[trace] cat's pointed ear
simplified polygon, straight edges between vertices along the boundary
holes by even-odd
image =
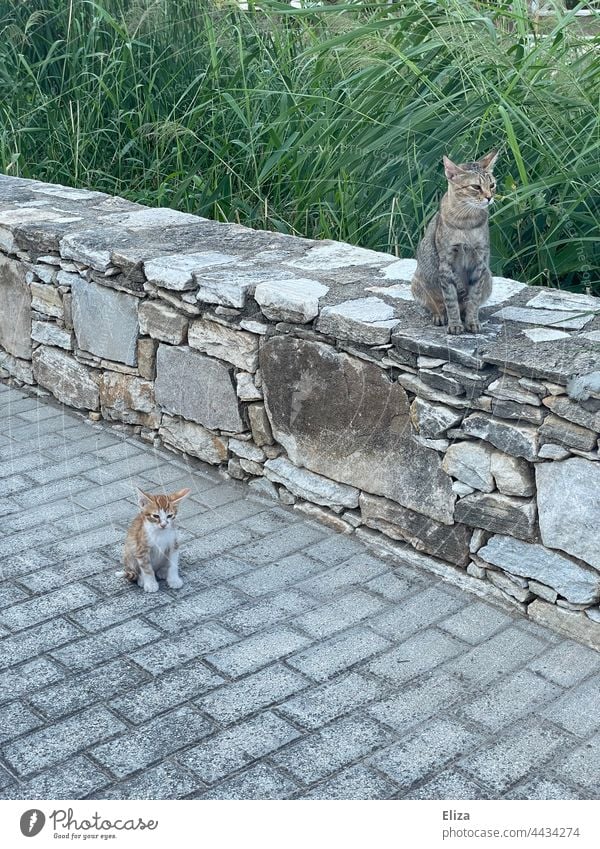
[[[495,150],[493,150],[487,154],[479,159],[478,163],[484,170],[488,171],[492,171],[498,157],[498,152]]]
[[[444,155],[443,160],[446,178],[451,181],[457,176],[461,173],[464,173],[463,169],[459,166],[452,162],[448,157]]]
[[[138,487],[135,487],[138,501],[139,508],[143,508],[150,504],[151,499],[150,496],[145,493]]]
[[[188,496],[191,492],[191,488],[185,488],[180,490],[169,495],[169,501],[172,503],[178,503]]]

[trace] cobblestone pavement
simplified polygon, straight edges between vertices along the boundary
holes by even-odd
[[[597,798],[600,774],[600,655],[425,575],[373,557],[358,540],[336,534],[201,465],[196,465],[0,384],[0,564],[0,795],[4,798],[359,798],[558,798]],[[194,492],[181,511],[183,589],[147,594],[115,577],[124,531],[136,511],[133,483],[153,491],[190,486]]]

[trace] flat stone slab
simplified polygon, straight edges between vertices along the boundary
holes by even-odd
[[[563,328],[579,330],[586,326],[593,318],[594,314],[584,314],[581,310],[571,314],[561,310],[529,309],[521,307],[512,306],[504,308],[492,316],[503,321],[512,321],[554,328]]]
[[[351,266],[376,265],[377,266],[394,262],[395,257],[379,252],[357,247],[341,242],[334,242],[327,244],[320,244],[310,249],[306,255],[300,258],[286,262],[285,264],[295,268],[306,270],[326,271],[332,269]]]
[[[91,371],[66,352],[57,348],[40,345],[33,353],[33,371],[36,381],[42,386],[48,389],[59,401],[72,407],[93,410],[97,410],[99,406],[99,394],[97,382],[93,379]]]
[[[322,309],[316,324],[318,330],[339,339],[375,345],[388,343],[390,337],[391,329],[398,323],[394,308],[375,297],[347,301],[335,306],[329,306]]]
[[[217,251],[206,251],[193,254],[172,255],[157,257],[144,263],[144,270],[147,280],[163,288],[178,291],[193,290],[196,286],[194,274],[204,268],[225,265],[235,262],[237,258]]]
[[[139,331],[138,314],[138,299],[131,295],[113,290],[84,280],[74,275],[71,289],[73,325],[79,348],[104,359],[123,363],[132,366],[137,364],[137,340]]]
[[[295,322],[303,324],[309,322],[319,314],[319,299],[327,294],[329,287],[308,278],[292,278],[279,280],[275,279],[259,283],[256,287],[254,296],[264,315],[273,321]]]
[[[23,264],[0,254],[0,345],[13,356],[24,359],[31,359],[31,292],[25,280],[25,270]]]
[[[343,506],[351,509],[358,507],[359,499],[359,492],[356,488],[334,482],[318,474],[299,468],[285,458],[282,457],[266,461],[264,472],[266,477],[273,482],[282,484],[294,494],[309,501],[328,506]]]

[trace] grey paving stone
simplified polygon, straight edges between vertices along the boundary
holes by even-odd
[[[0,744],[33,730],[43,724],[43,721],[26,706],[21,702],[15,701],[0,708]]]
[[[81,636],[81,631],[74,625],[61,618],[56,618],[51,621],[43,623],[16,635],[3,638],[0,642],[0,669],[4,669],[35,657],[45,652],[56,648]]]
[[[16,668],[0,673],[0,704],[8,702],[15,698],[27,697],[31,693],[57,681],[61,680],[64,676],[63,672],[57,665],[42,657],[30,661]]]
[[[433,773],[437,773],[459,754],[476,746],[481,739],[479,735],[453,719],[439,718],[432,721],[414,735],[387,748],[370,759],[369,763],[396,783],[400,792],[407,791],[418,781],[425,779]]]
[[[275,660],[285,657],[300,648],[308,644],[309,640],[298,632],[286,626],[279,626],[243,639],[232,645],[206,655],[206,659],[220,672],[235,678],[247,673],[255,671]]]
[[[0,478],[5,478],[29,472],[29,471],[49,462],[47,457],[42,454],[29,452],[25,454],[18,452],[13,453],[9,450],[0,452]]]
[[[289,799],[299,787],[291,779],[277,771],[267,764],[259,764],[242,772],[238,775],[197,796],[202,799],[230,800]]]
[[[164,762],[155,767],[146,770],[139,775],[128,779],[104,790],[98,794],[92,794],[92,798],[111,799],[180,799],[193,792],[203,788],[202,782],[190,772],[177,764],[169,762]]]
[[[478,780],[491,787],[500,795],[534,768],[544,774],[543,765],[561,748],[570,744],[570,738],[558,729],[540,724],[538,720],[516,729],[512,729],[510,734],[482,747],[477,751],[462,758],[459,763],[462,769]]]
[[[261,535],[271,534],[289,527],[300,520],[296,514],[285,511],[279,508],[269,509],[243,520],[241,524],[245,527],[254,532]]]
[[[223,678],[212,671],[199,661],[192,661],[191,663],[167,673],[152,681],[138,686],[128,693],[110,701],[109,706],[129,722],[138,724],[199,696],[223,683]]]
[[[189,571],[185,573],[194,574],[195,569],[202,570],[204,561],[231,551],[239,551],[239,546],[246,544],[252,540],[252,533],[239,525],[232,525],[194,539],[184,539],[181,548],[182,566]]]
[[[385,679],[395,684],[403,683],[420,674],[430,670],[445,662],[444,672],[449,668],[447,663],[450,659],[464,651],[464,646],[453,638],[433,629],[429,629],[416,634],[365,666],[368,671]]]
[[[248,494],[239,488],[228,484],[221,483],[210,487],[199,493],[198,496],[204,505],[210,508],[216,508],[233,501],[237,502],[243,500],[253,503],[258,512],[266,507],[262,504],[257,501],[248,497]]]
[[[569,640],[564,640],[557,645],[549,649],[544,653],[537,657],[528,664],[529,668],[546,678],[564,687],[569,687],[578,683],[592,673],[600,671],[600,654],[584,646]]]
[[[37,527],[49,523],[55,525],[59,520],[71,519],[84,514],[85,510],[66,497],[49,503],[32,507],[21,511],[7,518],[3,524],[7,534]]]
[[[231,588],[222,586],[200,591],[178,602],[176,601],[162,607],[158,610],[147,613],[146,617],[149,621],[170,633],[195,625],[203,620],[223,613],[243,603],[243,598]]]
[[[118,582],[114,575],[114,563],[99,552],[94,552],[70,559],[67,563],[61,563],[54,566],[48,566],[20,577],[19,582],[34,593],[45,593],[60,587],[65,587],[71,582],[86,579],[110,569],[110,574],[113,581]]]
[[[581,794],[572,789],[565,784],[557,780],[550,777],[535,777],[520,782],[503,795],[504,799],[525,800],[562,800],[581,799]]]
[[[11,578],[18,578],[23,575],[39,570],[56,562],[55,560],[46,553],[31,549],[12,556],[4,558],[0,561],[0,577],[4,580]]]
[[[104,629],[112,625],[125,621],[138,615],[144,615],[171,602],[172,598],[163,593],[147,594],[135,585],[130,584],[122,579],[115,577],[115,582],[120,580],[123,590],[117,597],[106,600],[100,600],[95,604],[89,606],[82,610],[74,610],[71,614],[71,619],[87,631],[92,632]]]
[[[235,722],[257,711],[278,703],[308,686],[307,679],[295,672],[279,664],[274,664],[241,680],[227,684],[196,701],[203,712],[224,724]]]
[[[248,499],[240,499],[215,507],[209,507],[200,500],[201,496],[197,494],[194,500],[202,505],[201,511],[196,515],[189,515],[178,523],[195,537],[211,535],[217,530],[237,523],[264,510],[264,506]],[[252,540],[257,536],[251,529],[240,525],[239,531],[245,540]]]
[[[40,486],[30,484],[26,491],[20,492],[17,499],[21,507],[31,507],[48,504],[52,501],[63,499],[73,499],[81,493],[90,488],[90,482],[80,476],[70,476],[67,478]]]
[[[357,800],[390,799],[395,791],[394,784],[363,765],[359,764],[343,770],[335,776],[326,781],[321,782],[309,791],[300,795],[298,798],[310,800]]]
[[[244,636],[248,636],[290,618],[290,612],[278,606],[269,599],[263,600],[243,606],[224,616],[222,620],[225,626]]]
[[[81,454],[75,457],[71,457],[61,462],[48,462],[33,468],[28,472],[28,476],[39,484],[47,484],[75,474],[84,473],[89,477],[89,473],[97,464],[97,460],[92,454]]]
[[[84,756],[77,756],[60,765],[56,765],[27,781],[18,784],[3,792],[3,799],[46,799],[59,800],[82,799],[110,783],[105,774],[94,765]]]
[[[30,697],[30,703],[47,717],[54,719],[82,709],[100,701],[106,701],[117,694],[140,685],[148,679],[148,675],[133,665],[123,660],[116,660],[100,666],[89,672],[48,687]]]
[[[547,648],[546,642],[525,632],[513,625],[493,636],[483,643],[471,649],[446,667],[446,671],[454,673],[473,683],[483,687],[502,675],[514,670],[527,662]]]
[[[5,745],[2,750],[5,760],[18,775],[25,776],[42,770],[67,759],[67,757],[97,742],[127,730],[127,726],[102,706],[96,706],[72,717],[59,721],[48,727],[31,733]]]
[[[293,619],[291,623],[314,638],[328,637],[367,618],[371,620],[369,624],[373,625],[375,614],[386,606],[385,602],[362,590],[355,590],[340,598],[327,604],[315,608]]]
[[[459,611],[439,622],[439,627],[461,640],[473,645],[479,644],[503,628],[511,624],[515,620],[510,615],[484,602],[476,601],[470,601]]]
[[[200,777],[206,784],[211,784],[240,769],[255,759],[271,753],[300,736],[299,732],[292,726],[269,711],[230,728],[203,742],[179,756],[178,760]]]
[[[530,714],[545,703],[554,699],[562,692],[559,687],[548,682],[526,670],[522,670],[497,683],[493,684],[483,693],[468,701],[463,701],[462,714],[492,731],[498,731],[504,726]]]
[[[394,738],[375,721],[365,717],[348,717],[337,720],[321,730],[287,746],[285,750],[272,755],[270,760],[276,766],[284,769],[300,782],[310,784],[328,776],[345,766],[390,743]]]
[[[53,657],[68,667],[71,672],[77,672],[86,670],[104,661],[111,659],[148,643],[160,637],[160,632],[140,619],[133,619],[124,624],[117,625],[101,633],[80,639],[63,648],[55,649],[51,653]]]
[[[316,730],[330,721],[365,705],[382,695],[383,688],[380,683],[352,672],[347,675],[318,686],[307,688],[277,707],[278,713],[288,717],[298,724],[310,730]]]
[[[297,585],[298,590],[323,598],[329,598],[337,592],[346,591],[353,586],[362,584],[372,578],[387,571],[388,567],[383,563],[364,552],[363,554],[354,556],[347,561],[311,579],[304,581]]]
[[[348,560],[355,554],[364,555],[364,546],[357,540],[350,536],[337,534],[328,536],[324,539],[307,547],[304,552],[309,556],[323,563],[327,566],[334,566],[344,561]]]
[[[323,538],[326,532],[317,528],[308,523],[298,523],[293,526],[262,538],[245,547],[243,555],[246,559],[258,565],[269,563],[278,560]],[[232,553],[236,556],[238,552],[234,549]]]
[[[407,575],[398,567],[391,571],[385,572],[368,581],[365,586],[370,592],[373,592],[392,602],[402,602],[413,593],[417,591],[426,584],[422,577],[416,576],[411,573]]]
[[[0,557],[9,557],[25,550],[31,546],[32,536],[29,530],[12,534],[0,540]],[[41,526],[36,530],[35,539],[36,545],[40,546],[55,541],[60,533],[55,527],[47,526]]]
[[[22,588],[10,583],[5,582],[2,587],[2,594],[0,597],[0,608],[10,607],[15,604],[30,598],[30,594]]]
[[[72,557],[76,557],[113,542],[123,543],[124,539],[123,529],[109,525],[104,527],[85,532],[58,542],[54,541],[45,547],[49,555],[60,562]]]
[[[416,629],[426,628],[440,619],[453,613],[468,603],[465,597],[458,598],[453,595],[442,585],[438,584],[415,594],[405,601],[392,606],[379,616],[373,618],[370,623],[372,627],[386,636],[390,636],[398,640],[408,637]]]
[[[368,712],[375,718],[396,731],[404,734],[409,729],[435,716],[463,698],[466,690],[465,684],[443,672],[427,673],[419,679],[402,687],[400,691],[370,706]]]
[[[214,727],[212,723],[191,708],[184,706],[162,716],[160,722],[152,721],[132,731],[128,729],[118,737],[111,741],[92,748],[90,753],[100,763],[107,768],[119,779],[150,765],[164,758],[210,734]]]
[[[254,568],[254,566],[243,561],[225,554],[212,557],[208,560],[194,567],[193,572],[191,569],[187,569],[185,589],[198,582],[219,584],[229,580],[234,577]],[[185,540],[182,546],[185,552]]]
[[[99,486],[103,486],[126,479],[137,482],[140,473],[161,462],[160,458],[153,456],[151,452],[145,451],[140,448],[137,453],[131,455],[124,459],[111,463],[99,465],[97,457],[93,458],[95,462],[85,472],[85,476]]]
[[[188,631],[169,637],[164,636],[158,641],[147,647],[129,653],[129,657],[137,664],[153,675],[157,675],[174,668],[208,652],[234,642],[239,639],[238,635],[227,630],[217,623],[204,623]]]
[[[484,788],[455,768],[448,768],[432,778],[417,786],[407,793],[400,795],[402,799],[425,800],[466,800],[489,799],[494,797],[489,788]]]
[[[309,648],[294,655],[287,660],[288,664],[317,681],[322,681],[357,664],[390,647],[391,642],[367,628],[359,626],[325,640],[319,642]]]
[[[551,703],[541,711],[542,715],[557,725],[579,737],[586,737],[600,729],[600,674],[596,674],[577,686],[569,689],[566,693]]]
[[[554,770],[558,778],[587,789],[591,798],[598,799],[598,789],[600,785],[600,734],[597,734],[588,741],[567,754],[559,758]]]
[[[134,494],[135,481],[122,480],[101,486],[87,480],[85,486],[72,493],[73,499],[76,504],[87,509],[94,509],[100,506],[125,499],[131,499]],[[135,507],[132,506],[131,520],[135,515]]]
[[[95,602],[98,598],[97,594],[84,584],[74,583],[67,585],[60,590],[50,592],[27,601],[22,602],[6,609],[0,613],[0,623],[15,631],[24,629],[56,616]]]
[[[289,586],[295,586],[306,577],[323,572],[323,565],[316,562],[301,554],[295,554],[279,559],[275,558],[275,562],[248,572],[231,580],[231,584],[237,587],[246,594],[257,597],[274,592]]]

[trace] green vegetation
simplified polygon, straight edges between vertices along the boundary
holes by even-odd
[[[299,9],[264,0],[259,10],[240,11],[236,3],[191,0],[0,0],[0,167],[5,173],[104,190],[152,205],[167,205],[213,218],[309,236],[339,239],[404,256],[413,255],[425,220],[435,208],[443,188],[442,153],[460,161],[499,147],[500,194],[491,223],[494,272],[536,283],[600,292],[598,231],[600,165],[598,28],[583,29],[571,11],[560,10],[539,29],[527,14],[526,1],[410,0],[388,3],[351,3]]]

